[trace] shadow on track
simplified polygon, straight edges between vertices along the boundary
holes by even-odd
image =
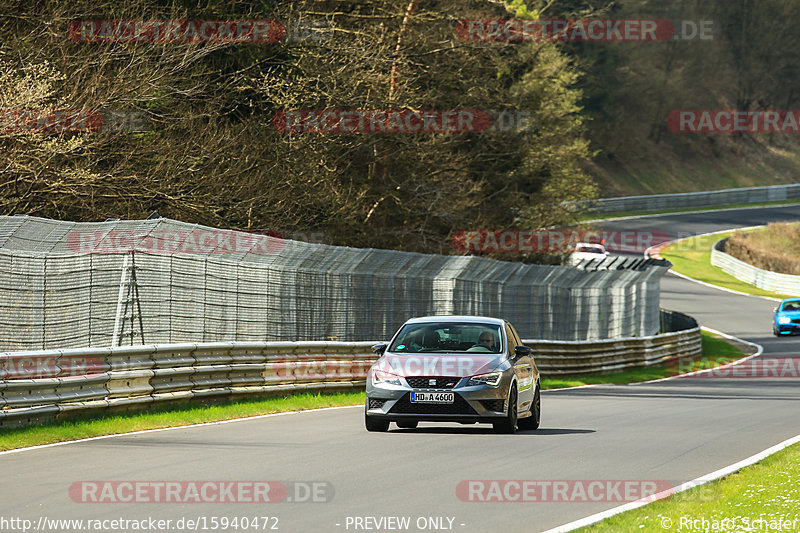
[[[469,426],[459,427],[437,426],[431,426],[429,427],[420,427],[413,429],[392,429],[390,433],[400,434],[404,433],[415,434],[452,434],[491,435],[500,436],[501,434],[496,434],[491,426]],[[594,433],[596,430],[586,429],[548,428],[541,428],[537,430],[520,430],[514,435],[537,436],[560,435],[571,434],[583,434]]]

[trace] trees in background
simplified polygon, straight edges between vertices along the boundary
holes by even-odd
[[[143,217],[154,211],[177,219],[230,228],[324,234],[330,243],[449,253],[451,233],[464,229],[536,228],[572,222],[568,201],[589,199],[598,193],[590,174],[603,177],[601,194],[663,192],[665,186],[647,175],[653,168],[669,175],[673,166],[720,161],[723,167],[750,148],[774,155],[796,151],[796,143],[779,136],[678,135],[666,129],[665,118],[674,109],[793,109],[798,103],[800,32],[792,25],[800,13],[797,3],[789,0],[682,0],[667,3],[656,0],[322,0],[225,2],[213,0],[196,9],[176,0],[137,0],[127,3],[0,0],[0,111],[0,214],[24,213],[73,220]],[[461,39],[455,30],[462,19],[512,17],[556,18],[655,18],[714,21],[714,39],[642,43],[469,42]],[[517,128],[466,133],[288,132],[275,127],[274,118],[284,110],[477,110],[521,118]],[[69,38],[70,22],[87,19],[160,20],[279,19],[287,32],[271,43],[193,42],[85,42]],[[8,126],[15,110],[97,110],[107,119],[103,130],[88,132],[46,132]],[[638,183],[625,183],[635,168],[641,169]],[[690,186],[704,189],[702,179],[694,179]]]
[[[456,230],[559,224],[573,216],[560,208],[562,201],[591,197],[594,185],[577,164],[589,155],[583,135],[578,92],[573,86],[579,73],[555,43],[476,43],[459,40],[454,29],[461,19],[507,17],[521,6],[480,0],[390,1],[209,2],[199,10],[187,10],[182,3],[142,0],[126,4],[3,1],[0,25],[4,38],[0,46],[0,108],[135,111],[146,119],[146,131],[49,132],[1,130],[0,207],[3,214],[25,213],[74,220],[95,220],[107,217],[141,218],[154,210],[165,216],[222,227],[325,232],[331,243],[449,253],[449,235]],[[275,114],[287,109],[512,111],[526,117],[524,129],[467,133],[288,133],[273,126]],[[271,44],[144,42],[77,42],[67,37],[70,22],[77,19],[280,19],[287,29],[287,37]]]

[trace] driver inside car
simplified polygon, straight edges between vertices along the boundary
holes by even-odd
[[[484,331],[479,335],[478,342],[466,351],[488,351],[495,352],[495,341],[494,334],[489,331]]]

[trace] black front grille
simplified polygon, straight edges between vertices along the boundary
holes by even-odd
[[[387,400],[386,399],[382,399],[370,398],[369,401],[369,409],[382,408],[383,406]]]
[[[431,376],[429,377],[407,377],[405,378],[411,388],[428,389],[452,389],[461,379],[457,377],[447,377]]]
[[[476,411],[460,395],[456,393],[452,404],[436,404],[414,403],[410,402],[410,392],[395,403],[395,404],[388,413],[407,414],[430,414],[453,415],[477,415]]]
[[[501,399],[495,399],[491,400],[480,400],[480,402],[484,408],[490,411],[500,412],[504,412],[505,404],[505,400]]]
[[[791,322],[793,323],[800,324],[800,318],[796,319],[792,319]]]

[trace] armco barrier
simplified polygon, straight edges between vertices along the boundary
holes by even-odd
[[[713,246],[711,254],[711,264],[720,268],[727,273],[742,281],[749,283],[759,288],[789,295],[800,295],[800,276],[778,273],[761,269],[738,259],[724,252],[727,238],[719,241]]]
[[[373,342],[322,342],[217,343],[186,344],[14,352],[0,354],[0,367],[3,379],[0,383],[0,427],[10,427],[53,420],[66,413],[111,408],[139,408],[157,402],[215,396],[319,390],[340,390],[363,386],[366,374],[375,357],[371,349]],[[57,363],[68,357],[100,362],[86,367],[92,372],[84,375],[64,375],[64,368]]]
[[[270,394],[319,390],[352,390],[363,386],[369,368],[376,357],[371,350],[372,342],[321,342],[210,343],[18,352],[0,354],[0,365],[4,377],[0,384],[0,427],[10,427],[50,421],[80,411],[110,409],[142,408],[158,402],[216,396],[236,396],[255,393]],[[631,367],[652,365],[674,357],[699,355],[701,350],[700,331],[692,317],[662,310],[662,324],[688,328],[654,336],[592,341],[558,341],[530,340],[522,341],[534,348],[534,358],[544,375],[586,374],[616,371]],[[88,366],[86,375],[64,375],[64,369],[56,362],[73,360],[78,357],[97,363]]]
[[[601,198],[584,203],[583,206],[595,213],[636,212],[641,212],[689,208],[698,208],[742,204],[772,202],[800,199],[800,184],[782,185],[697,192],[608,198]]]

